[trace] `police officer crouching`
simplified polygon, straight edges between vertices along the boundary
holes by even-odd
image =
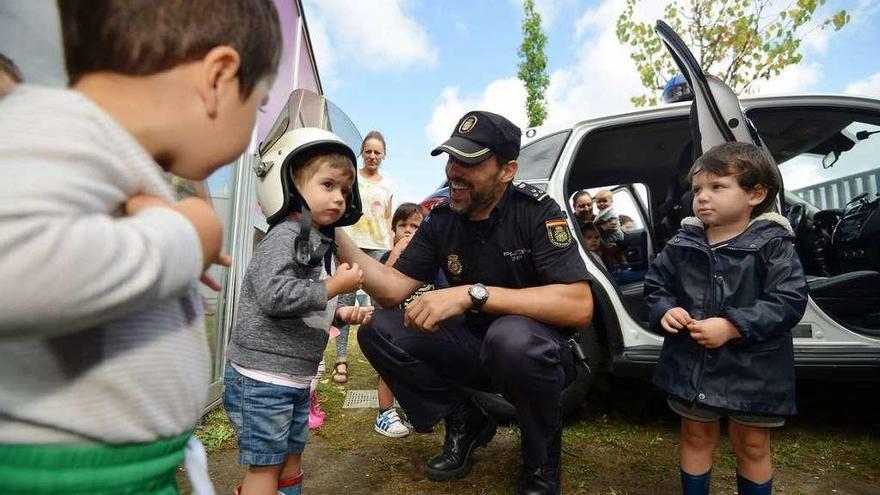
[[[471,469],[473,451],[493,439],[496,427],[493,419],[459,393],[460,387],[499,392],[515,406],[522,435],[522,469],[516,490],[521,494],[554,494],[559,492],[561,436],[560,392],[576,375],[573,358],[564,340],[577,328],[591,324],[592,304],[588,275],[563,212],[554,200],[534,186],[513,183],[520,149],[521,130],[502,116],[477,110],[464,115],[448,140],[433,150],[432,155],[447,153],[446,173],[451,198],[433,209],[393,268],[381,265],[359,250],[344,234],[337,233],[340,260],[359,263],[364,272],[364,287],[382,307],[394,307],[442,269],[451,287],[425,293],[406,309],[378,310],[371,323],[358,330],[358,341],[366,357],[391,388],[417,432],[428,432],[442,419],[446,422],[443,451],[426,462],[426,474],[430,480],[443,481],[465,477]]]

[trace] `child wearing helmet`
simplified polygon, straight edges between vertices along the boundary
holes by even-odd
[[[256,169],[259,181],[257,188],[259,202],[270,223],[270,231],[257,248],[244,276],[237,315],[227,354],[229,362],[225,370],[224,405],[231,422],[239,433],[240,463],[248,466],[241,489],[248,493],[299,494],[302,480],[301,457],[307,439],[310,404],[310,386],[328,341],[330,327],[334,318],[345,323],[359,324],[369,319],[372,307],[337,306],[337,296],[357,290],[362,282],[362,270],[356,265],[341,264],[334,270],[331,261],[333,228],[358,218],[357,190],[353,190],[355,168],[352,150],[332,133],[317,128],[302,128],[289,131],[268,149]]]

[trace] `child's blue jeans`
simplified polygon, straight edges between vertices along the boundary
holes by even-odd
[[[302,453],[308,437],[308,419],[310,404],[310,388],[301,389],[277,385],[259,381],[244,376],[227,363],[224,375],[224,385],[223,402],[228,417],[239,438],[239,463],[245,465],[267,466],[285,463],[289,455]]]

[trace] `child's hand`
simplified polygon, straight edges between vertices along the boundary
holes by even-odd
[[[397,250],[402,253],[406,248],[413,237],[413,233],[409,235],[405,235],[401,237],[398,241],[393,247],[393,249]]]
[[[219,292],[222,288],[222,284],[211,276],[206,269],[201,278],[200,281],[209,288],[215,291]],[[215,264],[226,267],[230,267],[232,263],[232,257],[225,255],[220,255],[219,259]]]
[[[350,264],[343,263],[338,266],[334,275],[327,279],[326,286],[328,294],[328,299],[340,294],[353,292],[359,289],[363,281],[363,272],[357,263]]]
[[[678,330],[686,328],[691,323],[694,321],[687,311],[680,307],[676,307],[668,310],[661,319],[660,324],[668,333],[678,333]]]
[[[401,255],[408,245],[412,238],[411,234],[410,236],[403,236],[392,248],[389,254],[389,256],[385,264],[389,266],[393,266],[394,264]]]
[[[372,314],[374,310],[374,306],[346,306],[336,309],[336,318],[351,325],[360,325],[368,323],[371,319]]]
[[[741,337],[741,335],[737,329],[731,322],[726,319],[718,317],[714,317],[703,320],[694,321],[687,325],[689,331],[692,338],[700,345],[707,348],[712,349],[718,348],[730,340]]]
[[[205,271],[213,264],[222,264],[220,252],[222,246],[223,230],[222,223],[209,203],[200,198],[190,197],[179,202],[172,207],[187,218],[194,226],[202,246],[204,265]]]

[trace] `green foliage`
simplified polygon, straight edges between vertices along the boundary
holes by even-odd
[[[673,0],[665,6],[664,19],[686,42],[706,73],[713,74],[722,79],[737,93],[749,93],[755,80],[766,80],[778,75],[783,69],[802,60],[801,43],[804,38],[817,30],[831,29],[838,31],[851,21],[851,16],[843,9],[823,20],[813,21],[814,13],[828,0],[795,0],[777,13],[771,13],[771,0]],[[635,17],[636,9],[641,0],[627,0],[625,10],[617,19],[616,34],[620,42],[630,47],[632,60],[636,63],[642,84],[648,93],[630,98],[636,106],[657,105],[664,84],[679,71],[653,31],[653,24],[638,22]]]
[[[541,17],[535,10],[533,0],[524,0],[524,16],[522,24],[523,40],[518,52],[521,61],[518,65],[518,78],[523,81],[527,92],[526,109],[529,120],[529,127],[541,125],[547,116],[545,93],[549,83],[549,77],[547,73],[547,60],[544,50],[548,40],[541,27]]]

